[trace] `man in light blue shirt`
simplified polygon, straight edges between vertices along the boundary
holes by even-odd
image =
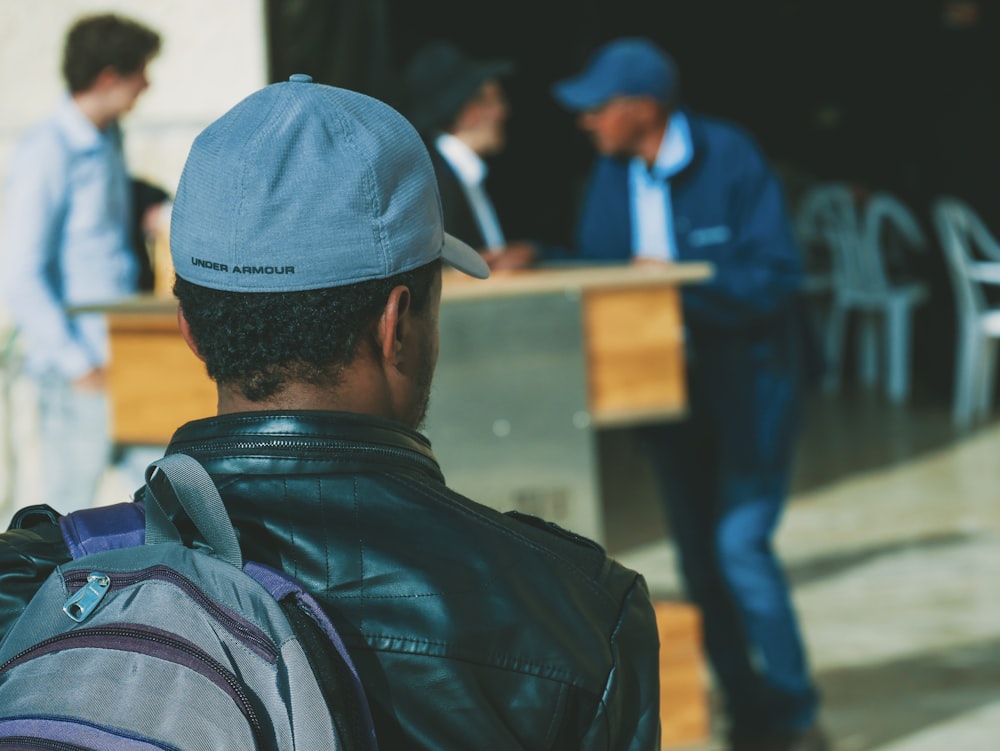
[[[8,167],[3,232],[5,301],[23,338],[27,369],[38,382],[46,502],[67,510],[90,506],[109,455],[110,439],[105,367],[109,358],[106,323],[102,314],[72,314],[72,307],[112,302],[137,291],[138,264],[131,243],[131,189],[123,152],[119,118],[129,111],[147,86],[146,67],[161,45],[159,34],[131,20],[110,14],[81,18],[69,29],[64,46],[63,71],[69,94],[50,117],[24,134],[15,148]]]

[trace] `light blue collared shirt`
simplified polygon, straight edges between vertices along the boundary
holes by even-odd
[[[108,361],[107,325],[102,314],[67,314],[68,306],[111,302],[137,292],[138,263],[130,247],[131,191],[117,123],[100,132],[79,110],[68,96],[53,115],[20,138],[9,163],[5,193],[6,203],[2,227],[3,287],[8,308],[24,337],[27,365],[32,372],[56,371],[71,380]]]
[[[694,153],[689,124],[683,112],[673,112],[659,149],[654,165],[649,170],[641,157],[631,159],[629,166],[629,184],[632,214],[632,255],[664,260],[676,259],[676,239],[674,231],[669,179],[690,163]]]

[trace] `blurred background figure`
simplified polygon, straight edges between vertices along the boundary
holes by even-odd
[[[152,292],[155,288],[155,266],[153,253],[156,237],[169,223],[166,218],[169,214],[172,198],[169,192],[159,185],[142,178],[133,176],[131,180],[132,192],[131,242],[138,264],[138,289],[142,292]]]
[[[801,334],[796,314],[802,282],[801,256],[792,236],[780,183],[750,136],[733,125],[698,115],[680,106],[680,78],[671,57],[646,38],[618,38],[596,50],[579,74],[554,84],[555,99],[579,116],[578,125],[590,136],[600,157],[593,165],[575,242],[581,259],[660,264],[682,261],[709,261],[716,273],[709,283],[683,288],[688,350],[689,415],[686,419],[644,432],[677,548],[687,594],[702,611],[706,650],[724,696],[731,751],[820,751],[829,747],[817,723],[818,701],[783,572],[772,548],[772,538],[787,499],[802,385]]]
[[[3,294],[22,338],[28,371],[38,384],[45,501],[66,511],[89,506],[110,456],[111,445],[105,368],[108,357],[106,322],[100,313],[72,313],[72,308],[115,301],[138,291],[139,265],[133,245],[133,188],[125,161],[119,119],[129,111],[148,86],[146,67],[160,49],[160,34],[136,21],[109,13],[84,17],[73,24],[66,34],[61,67],[69,93],[52,115],[20,137],[8,164],[2,244],[4,255]]]
[[[509,60],[472,60],[449,42],[434,40],[421,47],[410,60],[404,72],[406,115],[423,137],[431,155],[439,185],[446,230],[478,249],[493,269],[523,266],[534,258],[536,249],[533,243],[523,240],[508,242],[486,186],[488,167],[485,160],[502,152],[506,144],[505,124],[510,110],[499,79],[511,72],[513,66]]]

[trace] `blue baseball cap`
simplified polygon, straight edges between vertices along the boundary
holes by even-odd
[[[680,80],[673,58],[647,38],[632,37],[611,41],[596,50],[578,75],[557,82],[552,89],[555,99],[567,109],[577,112],[598,108],[615,96],[648,96],[666,104],[674,104],[678,99]]]
[[[393,276],[439,259],[474,277],[487,278],[488,265],[474,249],[444,232],[442,210],[435,174],[427,150],[413,126],[391,106],[358,92],[314,83],[309,75],[295,74],[286,82],[273,84],[245,98],[199,134],[192,145],[178,185],[171,216],[170,245],[175,274],[195,284],[224,291],[249,292],[292,292],[340,286]]]

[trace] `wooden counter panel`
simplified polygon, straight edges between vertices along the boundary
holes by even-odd
[[[165,445],[177,427],[190,420],[215,415],[217,403],[215,386],[205,373],[204,366],[189,349],[178,331],[175,316],[151,315],[111,315],[109,319],[111,334],[111,365],[109,375],[113,415],[113,437],[116,442],[127,444]]]
[[[692,605],[683,602],[653,601],[660,642],[659,661],[661,741],[661,749],[681,749],[703,744],[710,738],[710,712],[708,696],[708,674],[702,645],[700,613]]]
[[[683,330],[678,286],[707,279],[713,270],[709,264],[676,264],[652,268],[610,265],[575,268],[553,268],[496,274],[485,282],[449,272],[443,281],[443,302],[478,300],[485,306],[500,298],[545,294],[566,294],[580,297],[588,388],[588,408],[595,427],[615,427],[683,416],[686,406]],[[183,342],[176,325],[176,302],[162,291],[159,295],[141,296],[112,305],[93,307],[108,314],[111,331],[111,365],[109,372],[113,414],[113,437],[119,443],[165,444],[177,427],[187,420],[213,415],[216,409],[215,389],[200,363]]]
[[[675,417],[684,413],[686,402],[686,384],[684,372],[684,345],[679,292],[676,287],[661,286],[629,289],[594,289],[585,291],[583,310],[589,390],[589,402],[593,420],[598,425],[606,426]]]

